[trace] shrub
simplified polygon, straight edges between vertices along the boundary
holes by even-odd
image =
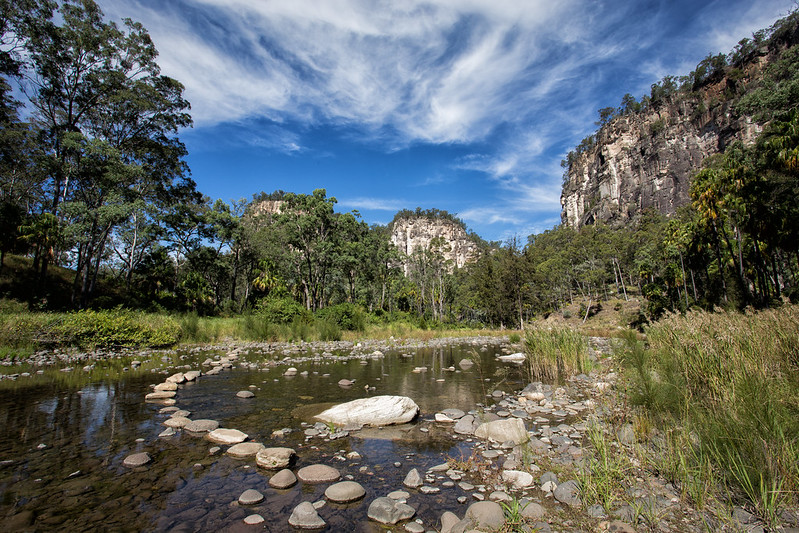
[[[93,347],[100,346],[144,346],[155,347],[175,344],[180,339],[181,327],[173,318],[157,315],[148,315],[118,309],[107,311],[81,311],[67,314],[54,324],[50,325],[49,332],[59,343]]]
[[[267,322],[275,324],[290,324],[299,319],[306,322],[311,322],[312,314],[303,305],[291,298],[284,297],[282,298],[267,298],[259,301],[256,307],[256,314],[263,318]]]
[[[343,329],[353,331],[364,331],[366,324],[366,314],[360,306],[352,303],[341,303],[336,305],[330,306],[317,311],[316,316],[321,320],[335,324]]]

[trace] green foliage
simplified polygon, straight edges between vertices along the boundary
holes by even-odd
[[[366,324],[366,315],[362,308],[355,304],[345,302],[335,305],[326,307],[316,312],[316,317],[322,321],[334,324],[343,329],[351,331],[364,331]]]
[[[571,375],[589,372],[592,365],[589,357],[587,340],[580,333],[569,328],[559,328],[555,329],[532,329],[527,331],[525,341],[525,348],[531,380],[564,380]]]
[[[312,314],[301,304],[291,298],[286,297],[282,298],[267,298],[259,301],[256,307],[255,312],[263,321],[274,324],[289,324],[296,321],[310,322],[312,319]]]
[[[799,455],[799,370],[795,348],[799,343],[799,307],[784,305],[781,309],[749,314],[691,312],[687,317],[669,317],[647,329],[648,349],[629,336],[621,358],[632,393],[631,398],[655,416],[663,418],[686,434],[677,436],[686,452],[675,455],[674,450],[664,450],[666,468],[694,498],[699,498],[690,478],[710,479],[712,470],[720,475],[720,482],[731,491],[742,494],[765,521],[773,526],[783,505],[796,505],[799,485],[799,469],[796,459]]]
[[[182,327],[173,319],[162,315],[152,315],[116,309],[108,311],[84,311],[62,314],[36,313],[10,313],[0,315],[0,342],[7,346],[16,347],[29,347],[41,345],[61,345],[78,346],[86,348],[103,347],[150,347],[171,346],[179,341]]]

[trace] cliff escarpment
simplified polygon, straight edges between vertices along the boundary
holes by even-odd
[[[690,75],[679,78],[668,76],[652,87],[652,93],[638,102],[627,94],[619,109],[609,108],[600,110],[600,129],[568,155],[561,198],[562,223],[575,228],[599,222],[618,224],[633,220],[648,208],[670,216],[680,207],[690,203],[689,191],[691,180],[708,157],[723,152],[732,142],[753,143],[771,116],[759,112],[756,104],[742,105],[753,91],[767,91],[770,84],[777,85],[781,80],[769,78],[778,62],[782,73],[786,69],[781,63],[796,63],[797,23],[794,16],[780,21],[752,41],[746,39],[729,55],[708,56]],[[788,65],[787,70],[796,70],[794,65]]]
[[[430,252],[439,256],[449,265],[450,269],[454,267],[460,268],[477,255],[478,245],[473,237],[469,235],[461,222],[453,218],[433,216],[425,216],[398,214],[390,225],[391,241],[403,255],[403,268],[406,275],[410,273],[411,265],[410,259],[415,253]]]

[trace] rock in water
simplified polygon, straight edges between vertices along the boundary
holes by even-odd
[[[521,444],[529,441],[529,436],[527,432],[523,420],[516,418],[497,420],[481,424],[475,429],[474,435],[480,438],[491,439],[495,441],[503,443],[508,441],[512,441],[516,444]]]
[[[248,435],[236,429],[231,429],[219,428],[208,433],[206,437],[209,440],[217,444],[230,445],[237,444],[244,441],[248,438]]]
[[[247,399],[252,398],[256,395],[253,392],[245,390],[236,393],[237,398]]]
[[[336,481],[340,478],[340,472],[334,468],[326,465],[318,464],[314,464],[301,468],[297,473],[297,477],[305,483],[328,483]]]
[[[263,444],[254,442],[243,442],[231,446],[227,451],[228,454],[234,457],[243,458],[254,456],[265,448],[264,448]]]
[[[274,488],[279,489],[284,489],[288,488],[292,486],[297,483],[297,478],[291,470],[287,469],[283,469],[269,479],[269,485]]]
[[[258,491],[253,489],[246,489],[240,496],[238,500],[241,505],[254,505],[263,501],[264,499],[264,495]]]
[[[343,481],[332,485],[325,490],[325,497],[334,502],[343,503],[354,501],[362,498],[365,494],[365,489],[358,483],[354,481]]]
[[[386,497],[379,497],[372,502],[369,507],[367,513],[369,518],[381,523],[393,525],[402,520],[410,519],[415,514],[415,510],[407,504],[403,504]]]
[[[183,429],[190,432],[199,433],[207,432],[216,430],[219,426],[219,422],[214,420],[208,419],[198,419],[190,422],[185,425]]]
[[[127,456],[123,461],[123,465],[129,468],[133,468],[137,467],[142,466],[152,461],[151,457],[146,451],[141,453],[137,453]]]
[[[325,522],[318,514],[312,503],[307,501],[301,503],[293,510],[288,523],[293,527],[304,529],[320,529],[326,526]]]
[[[423,483],[423,481],[420,474],[416,468],[409,471],[404,480],[403,485],[410,488],[415,489],[419,488]]]
[[[256,463],[263,468],[272,469],[282,469],[288,467],[295,452],[293,449],[284,447],[274,447],[270,448],[266,448],[259,451],[256,456]]]
[[[415,418],[419,411],[418,405],[408,397],[400,396],[377,396],[355,400],[338,405],[323,412],[315,417],[323,421],[343,426],[382,426],[409,422]]]

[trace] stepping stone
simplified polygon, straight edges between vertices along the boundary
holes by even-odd
[[[217,444],[230,445],[237,444],[244,441],[248,438],[248,435],[236,429],[230,429],[220,428],[209,432],[206,436],[207,439]]]
[[[197,379],[201,374],[201,372],[196,370],[192,370],[185,373],[184,374],[184,379],[187,381],[193,381]]]
[[[150,393],[145,396],[145,400],[164,400],[173,398],[177,393],[174,391],[157,391]]]
[[[180,410],[179,409],[179,408],[175,406],[171,406],[167,407],[164,407],[159,410],[159,413],[164,414],[174,413]]]
[[[265,448],[257,452],[256,459],[257,465],[268,469],[281,469],[289,466],[295,453],[294,449],[283,447],[272,447],[270,448]]]
[[[174,435],[177,433],[175,429],[171,427],[169,427],[157,435],[161,437],[169,437]]]
[[[130,468],[135,468],[150,463],[152,460],[151,456],[146,452],[142,452],[129,455],[123,461],[123,466]]]
[[[287,469],[283,469],[277,473],[269,479],[269,485],[274,488],[279,489],[284,489],[288,488],[292,486],[297,483],[297,478],[291,470]]]
[[[234,457],[243,458],[254,456],[262,450],[264,449],[264,444],[253,442],[242,442],[234,445],[229,448],[226,453]]]
[[[192,420],[183,416],[173,416],[163,421],[162,424],[172,428],[181,428],[186,426]]]
[[[336,469],[326,465],[316,464],[301,468],[297,473],[297,477],[303,482],[312,484],[319,483],[331,483],[338,480],[340,477],[340,472]]]
[[[365,494],[365,489],[358,483],[354,481],[343,481],[329,486],[325,491],[325,497],[334,502],[343,503],[354,501],[362,498]]]
[[[154,389],[156,391],[176,391],[178,388],[177,384],[172,382],[163,382],[165,383],[160,383],[155,386]]]
[[[293,510],[289,519],[289,524],[290,526],[302,529],[320,529],[326,526],[325,521],[319,517],[317,511],[311,502],[306,502],[301,503]]]
[[[235,395],[239,398],[247,399],[256,397],[254,393],[250,391],[240,391]]]
[[[264,500],[264,495],[258,491],[253,489],[246,489],[240,496],[238,500],[241,505],[254,505],[259,503]]]
[[[257,525],[262,523],[266,520],[259,514],[253,514],[244,518],[244,523],[248,525]]]
[[[201,433],[208,432],[216,430],[219,426],[219,422],[214,420],[208,419],[198,419],[192,421],[184,426],[184,430],[196,433]]]
[[[173,417],[177,416],[188,417],[191,415],[190,411],[184,410],[177,410],[173,412],[172,412],[171,416]]]
[[[414,468],[409,471],[404,480],[403,483],[404,486],[414,489],[418,489],[423,483],[423,481],[420,474],[416,468]]]

